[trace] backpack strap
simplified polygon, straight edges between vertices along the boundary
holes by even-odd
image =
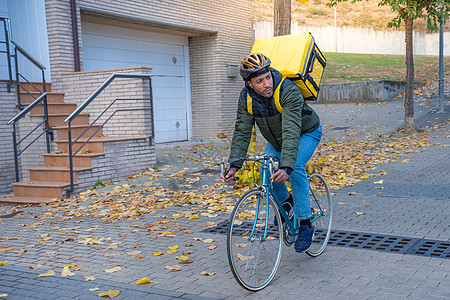
[[[253,115],[252,101],[253,101],[250,95],[247,92],[247,110],[250,115]]]
[[[273,98],[274,96],[274,102],[277,109],[279,113],[282,113],[283,108],[280,103],[280,89],[282,84],[284,80],[284,77],[282,80],[275,90],[274,93]]]

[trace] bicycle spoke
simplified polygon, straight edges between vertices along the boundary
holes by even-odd
[[[266,218],[273,218],[278,212],[274,206],[274,202],[271,198],[268,203],[269,207],[269,214],[267,217],[265,195],[259,190],[254,190],[244,195],[238,202],[232,214],[230,221],[227,239],[227,249],[229,262],[232,272],[236,279],[244,288],[254,291],[259,290],[268,285],[273,278],[280,262],[282,247],[282,230],[281,225],[276,227],[272,226],[268,226],[266,235]]]
[[[324,251],[329,239],[331,233],[332,213],[332,202],[330,193],[325,181],[321,175],[317,174],[312,174],[310,177],[310,188],[312,220],[312,224],[315,230],[312,246],[307,252],[310,256],[318,256]]]

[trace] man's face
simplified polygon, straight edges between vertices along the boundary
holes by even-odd
[[[266,73],[251,79],[247,82],[250,88],[251,88],[260,96],[267,98],[269,98],[273,96],[273,78],[271,72]]]

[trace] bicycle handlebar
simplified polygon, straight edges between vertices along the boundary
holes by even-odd
[[[228,163],[231,165],[235,162],[242,161],[255,161],[268,160],[272,159],[272,161],[277,162],[279,162],[279,158],[275,156],[266,155],[262,154],[264,155],[253,156],[245,157],[240,157],[232,160]]]
[[[231,165],[236,162],[241,161],[258,161],[267,160],[271,161],[273,166],[275,170],[278,169],[279,162],[279,158],[275,156],[266,155],[262,154],[264,155],[253,156],[243,157],[236,158],[227,163],[224,162],[220,163],[221,173],[225,175],[225,165],[229,166],[228,171],[230,167],[231,169]]]

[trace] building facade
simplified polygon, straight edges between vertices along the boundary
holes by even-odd
[[[252,40],[252,5],[250,0],[210,1],[179,0],[169,1],[147,0],[0,0],[0,16],[9,17],[11,25],[12,38],[45,66],[46,81],[51,83],[51,91],[65,93],[65,102],[79,104],[100,85],[107,75],[117,72],[127,72],[131,69],[148,70],[152,75],[152,97],[154,132],[154,142],[159,143],[187,140],[210,140],[216,138],[218,133],[230,133],[233,127],[237,101],[243,83],[236,71],[240,60],[250,52]],[[123,132],[135,130],[135,123],[122,121],[119,126]],[[115,89],[132,95],[137,87],[133,85],[128,93],[129,85],[116,85]],[[11,129],[1,124],[0,133],[8,144]],[[11,104],[2,103],[2,118],[9,119]],[[7,79],[4,59],[0,56],[0,79]],[[39,75],[29,71],[33,81],[39,81]],[[82,81],[85,73],[88,81]],[[7,100],[12,97],[0,97]]]

